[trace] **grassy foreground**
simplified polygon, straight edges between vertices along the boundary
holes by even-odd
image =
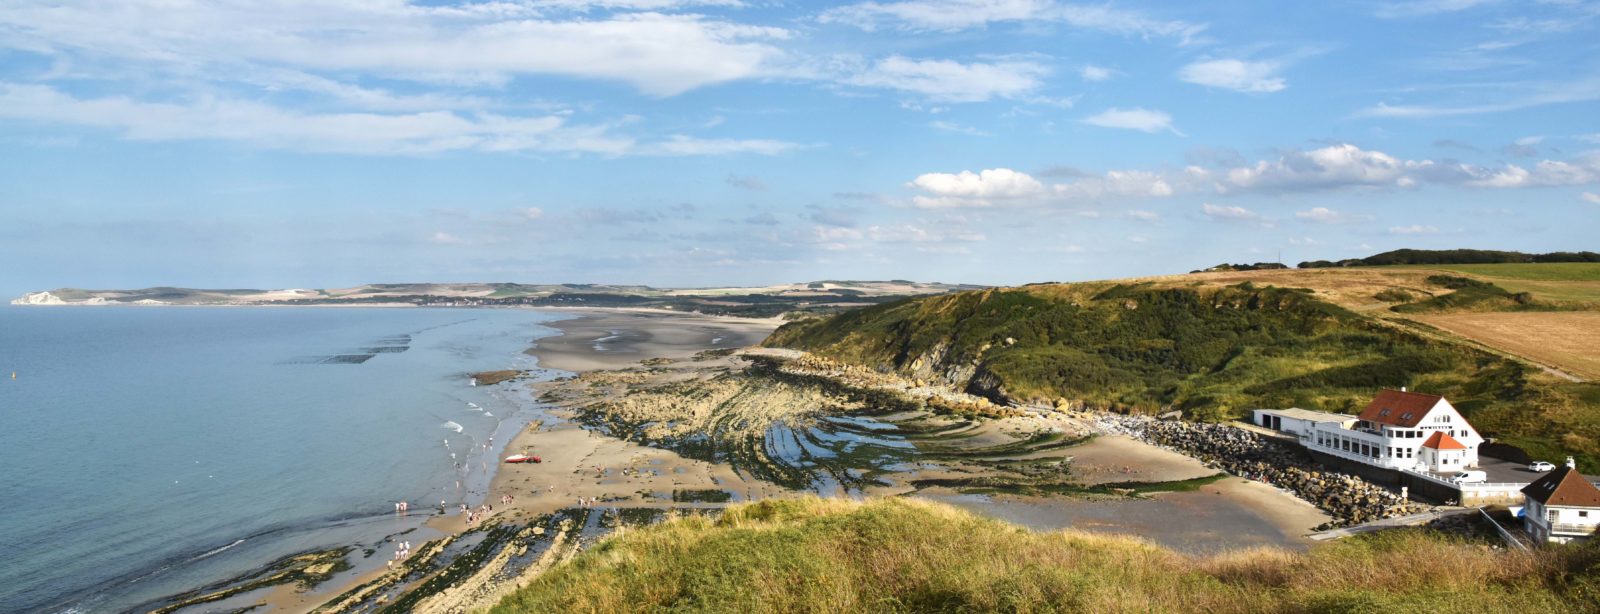
[[[1506,552],[1417,530],[1396,531],[1318,546],[1304,554],[1257,548],[1209,557],[1186,556],[1132,539],[1075,532],[1035,532],[944,505],[905,499],[883,499],[864,503],[815,498],[765,501],[732,508],[718,520],[690,517],[616,535],[504,599],[492,612],[614,612],[637,611],[792,612],[892,611],[1141,612],[1546,612],[1595,611],[1600,599],[1600,544],[1525,553]]]

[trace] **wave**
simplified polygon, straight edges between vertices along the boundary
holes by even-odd
[[[225,551],[241,544],[245,542],[245,539],[238,539],[231,543],[203,553],[190,559],[190,561],[194,561],[210,557]]]
[[[447,421],[441,425],[440,424],[441,428],[449,429],[454,431],[458,433],[462,433],[464,429],[463,426],[453,421]]]

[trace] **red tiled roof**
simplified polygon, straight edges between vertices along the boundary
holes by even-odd
[[[1529,497],[1546,505],[1590,507],[1600,507],[1600,488],[1597,488],[1578,472],[1570,467],[1562,466],[1524,487],[1521,492]]]
[[[1408,428],[1417,426],[1427,412],[1441,400],[1442,396],[1427,394],[1383,389],[1358,417],[1361,420]]]
[[[1465,450],[1466,446],[1461,443],[1453,437],[1442,431],[1435,431],[1421,446],[1441,450]]]

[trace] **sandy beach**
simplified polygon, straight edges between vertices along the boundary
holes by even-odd
[[[532,425],[512,439],[505,452],[540,455],[541,464],[500,464],[487,499],[499,515],[534,516],[577,505],[580,497],[607,507],[686,507],[722,505],[682,501],[686,492],[727,491],[734,501],[799,494],[726,465],[688,458],[670,450],[604,435],[577,425],[571,408],[551,408],[554,422]],[[1202,550],[1259,545],[1300,546],[1309,543],[1302,537],[1330,517],[1308,504],[1270,486],[1230,477],[1187,492],[1157,494],[1150,500],[1088,501],[1072,498],[999,496],[970,507],[1039,528],[1075,527],[1145,535],[1171,545],[1198,544]],[[637,367],[648,358],[683,363],[704,350],[741,348],[757,344],[783,322],[703,316],[654,310],[596,310],[575,311],[577,317],[550,324],[563,334],[540,339],[528,353],[537,357],[540,365],[581,374]],[[1218,472],[1192,458],[1123,436],[1102,436],[1060,452],[1071,464],[1073,480],[1082,484],[1177,482],[1213,476]],[[1036,416],[988,421],[966,435],[975,442],[1037,430],[1072,428],[1058,416]],[[467,528],[460,515],[450,515],[431,524],[446,532]],[[707,362],[717,369],[738,370],[743,364],[733,358]],[[907,479],[894,486],[868,490],[883,495],[905,494]],[[948,470],[933,469],[909,474],[916,477],[949,477]],[[499,506],[502,495],[514,497],[510,506]],[[680,379],[670,374],[655,376],[665,381]],[[680,364],[657,369],[687,368]]]
[[[510,582],[492,579],[498,571],[486,567],[457,588],[439,593],[418,604],[418,611],[455,611],[490,605],[498,596],[603,535],[594,524],[558,529],[550,523],[577,510],[596,510],[612,517],[632,509],[645,513],[683,513],[745,501],[819,492],[861,497],[910,495],[949,503],[1039,530],[1066,528],[1131,535],[1183,551],[1199,553],[1258,546],[1304,548],[1309,542],[1303,537],[1330,517],[1311,505],[1270,486],[1234,477],[1215,479],[1219,472],[1192,458],[1123,436],[1087,437],[1093,430],[1085,420],[1055,412],[967,422],[925,413],[894,425],[917,425],[951,437],[924,450],[889,447],[865,454],[904,453],[890,468],[847,458],[857,445],[873,446],[872,430],[825,430],[852,420],[848,401],[744,374],[749,363],[734,352],[762,341],[781,321],[710,317],[661,310],[570,310],[574,317],[547,324],[562,334],[541,338],[527,351],[543,367],[571,372],[573,377],[532,383],[514,378],[497,386],[533,386],[533,396],[545,398],[540,417],[506,443],[503,454],[539,455],[541,463],[495,465],[483,505],[493,508],[473,523],[455,507],[429,519],[416,541],[465,538],[481,527],[547,525],[545,553]],[[595,412],[648,411],[663,404],[680,412],[692,434],[793,420],[788,437],[820,437],[791,450],[844,441],[844,445],[811,460],[774,455],[687,456],[674,450],[671,437],[597,425]],[[395,587],[414,585],[415,571],[361,564],[309,594],[281,585],[260,598],[277,611],[311,611],[333,596],[368,587],[394,594]],[[1059,494],[964,487],[971,480],[1016,478],[994,463],[1041,467],[1048,483],[1064,467],[1073,484],[1084,486],[1202,482],[1198,487],[1143,495]],[[776,483],[757,475],[783,475],[784,463],[814,467],[809,487]],[[687,398],[710,396],[713,404],[696,406]],[[858,485],[847,483],[863,469],[869,467]],[[905,420],[903,413],[880,416],[885,420]],[[763,426],[740,437],[766,433]],[[739,422],[721,421],[730,412]]]

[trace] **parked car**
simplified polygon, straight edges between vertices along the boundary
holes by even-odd
[[[1552,463],[1543,461],[1536,461],[1528,464],[1528,470],[1535,472],[1547,472],[1552,471],[1556,468]]]
[[[1487,478],[1486,472],[1478,470],[1465,470],[1457,473],[1449,478],[1450,481],[1457,484],[1480,483],[1486,482]]]

